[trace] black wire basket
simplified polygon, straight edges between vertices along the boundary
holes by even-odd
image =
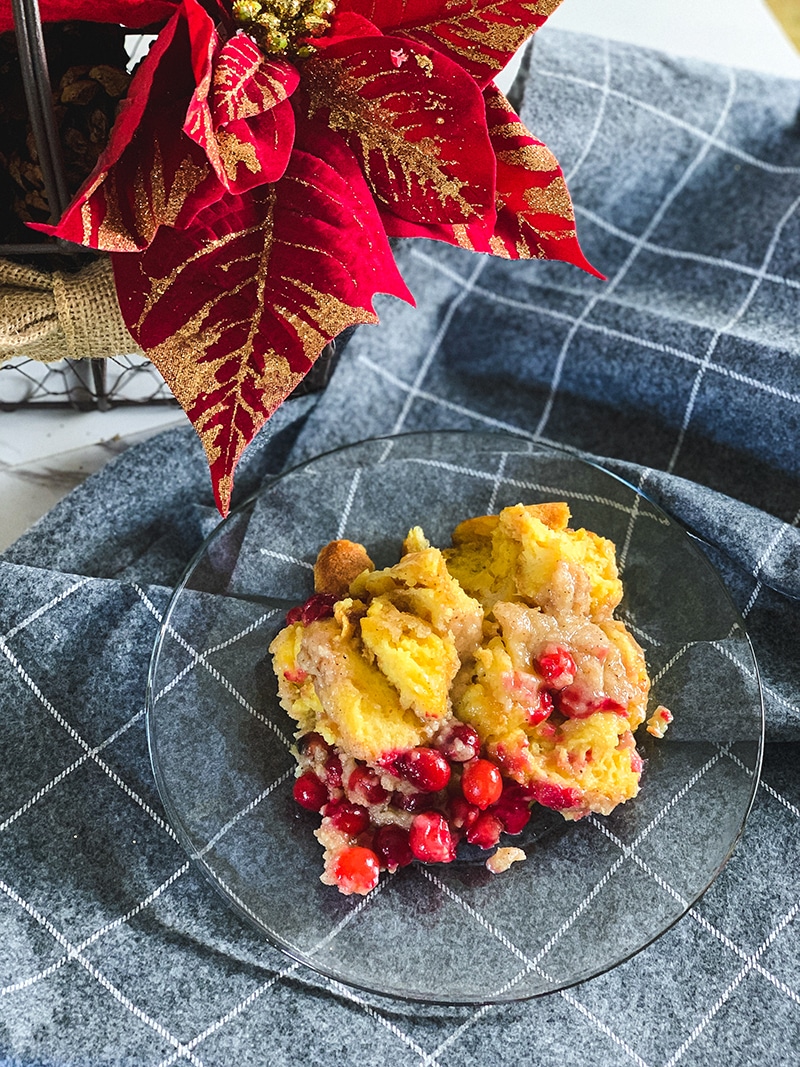
[[[62,408],[80,411],[106,411],[116,407],[147,404],[178,405],[156,367],[141,353],[120,353],[105,359],[59,360],[50,364],[19,355],[0,364],[0,412],[23,408]],[[70,199],[55,109],[47,51],[38,0],[11,0],[17,49],[26,105],[51,221],[58,221]],[[35,265],[44,270],[59,269],[74,270],[97,253],[62,240],[45,237],[28,241],[0,244],[0,258]],[[326,386],[345,338],[344,334],[337,344],[329,344],[293,395],[316,392]],[[147,42],[147,34],[136,34],[129,37],[131,66]]]
[[[22,356],[0,363],[0,411],[12,411],[22,407],[41,408],[66,408],[80,411],[105,410],[124,405],[159,404],[176,405],[175,401],[157,369],[142,354],[131,352],[104,359],[69,360],[45,363]],[[11,0],[20,70],[30,124],[52,222],[60,217],[69,200],[65,170],[56,118],[47,53],[38,0]],[[29,242],[0,243],[0,257],[52,269],[52,263],[73,270],[93,254],[89,250],[52,238],[33,239]]]

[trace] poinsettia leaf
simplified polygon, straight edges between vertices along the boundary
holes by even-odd
[[[381,30],[372,22],[361,15],[349,10],[345,11],[337,8],[331,19],[330,27],[327,33],[314,40],[314,49],[321,50],[359,36],[366,36],[371,37],[380,36]]]
[[[95,169],[75,197],[56,226],[30,224],[34,228],[77,243],[108,251],[131,251],[146,248],[160,226],[182,226],[223,192],[202,148],[181,132],[187,103],[194,90],[189,40],[184,12],[179,10],[160,34],[132,82],[112,132],[112,136]]]
[[[133,29],[139,29],[164,22],[173,14],[177,5],[173,0],[40,0],[39,6],[43,22],[84,21],[120,24]],[[0,33],[14,29],[11,0],[1,0],[0,5]]]
[[[494,199],[494,167],[481,94],[472,80],[456,63],[424,46],[411,47],[399,37],[361,37],[328,47],[304,63],[302,82],[309,114],[340,133],[360,160],[362,171],[378,203],[390,204],[397,216],[419,222],[463,222],[492,212]]]
[[[604,277],[586,259],[578,242],[573,205],[561,167],[551,150],[528,131],[504,95],[493,85],[484,90],[490,136],[497,160],[497,220],[494,230],[487,238],[490,252],[515,259],[538,258],[567,261],[599,277]]]
[[[578,243],[573,206],[561,168],[551,150],[529,132],[502,93],[491,85],[484,92],[488,130],[497,162],[496,179],[497,212],[495,219],[475,220],[465,225],[417,226],[394,215],[390,206],[381,210],[387,234],[394,237],[426,237],[477,251],[512,259],[536,258],[567,261],[599,277],[604,277],[587,260]]]
[[[284,101],[268,112],[255,115],[250,119],[231,122],[215,130],[204,148],[222,186],[229,192],[241,193],[262,184],[278,181],[285,171],[293,146],[295,125],[294,113],[289,101]]]
[[[562,0],[340,0],[339,10],[355,12],[371,20],[385,33],[400,35],[428,45],[449,56],[471,74],[481,87],[487,85],[535,31],[540,27],[559,5]]]
[[[128,328],[159,370],[194,425],[206,451],[218,507],[224,515],[229,508],[235,467],[248,444],[271,414],[305,375],[328,342],[348,326],[378,321],[372,303],[376,291],[412,299],[397,270],[372,198],[353,155],[341,139],[323,128],[302,130],[283,180],[240,195],[227,195],[200,213],[186,231],[162,228],[145,253],[112,255],[120,303]]]
[[[183,131],[202,147],[222,186],[228,192],[241,193],[260,184],[277,181],[286,169],[294,138],[294,114],[288,99],[300,80],[297,69],[285,61],[266,58],[249,36],[240,32],[221,45],[213,24],[209,33],[201,23],[196,34],[191,34],[194,72],[197,86],[188,106]]]
[[[211,106],[215,127],[224,126],[235,121],[245,120],[257,114],[267,112],[289,98],[297,86],[300,76],[296,67],[285,60],[265,56],[247,34],[239,33],[225,43],[215,61],[211,98]]]
[[[211,65],[214,52],[219,47],[219,36],[214,22],[200,0],[181,0],[182,14],[189,40],[191,64],[195,86],[204,85],[206,94],[210,84],[212,69]]]

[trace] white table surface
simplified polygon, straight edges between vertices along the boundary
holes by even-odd
[[[179,409],[153,406],[133,409],[117,409],[109,413],[30,410],[0,414],[0,551],[9,545],[77,484],[133,443],[169,426],[187,424]],[[800,58],[763,0],[603,0],[565,0],[542,32],[554,27],[597,35],[688,56],[800,79]]]

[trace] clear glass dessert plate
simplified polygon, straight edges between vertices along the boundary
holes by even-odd
[[[757,667],[740,617],[696,540],[628,484],[588,461],[502,434],[436,432],[369,441],[318,457],[275,480],[218,526],[189,568],[172,598],[154,649],[148,691],[148,735],[155,778],[169,818],[187,851],[232,907],[288,955],[330,978],[380,994],[451,1004],[513,1001],[552,992],[603,972],[641,950],[679,919],[711,884],[739,839],[757,784],[763,744],[763,713]],[[523,834],[500,843],[522,846],[528,858],[492,875],[474,847],[448,866],[416,864],[386,876],[367,897],[346,896],[319,881],[323,851],[312,834],[320,819],[293,802],[293,723],[278,704],[268,645],[284,623],[286,610],[313,592],[312,564],[321,545],[336,537],[362,541],[379,568],[396,562],[406,530],[420,524],[432,543],[444,548],[457,521],[514,504],[564,499],[572,510],[573,522],[614,540],[626,593],[618,612],[645,649],[653,685],[650,709],[663,702],[675,719],[661,741],[640,730],[636,740],[645,763],[640,794],[609,815],[567,823],[556,813],[539,807]]]

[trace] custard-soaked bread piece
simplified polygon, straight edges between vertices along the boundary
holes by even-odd
[[[306,629],[297,658],[297,666],[311,677],[320,706],[315,728],[329,741],[355,758],[375,762],[390,745],[390,750],[409,748],[424,742],[434,731],[435,726],[422,721],[412,707],[403,707],[398,691],[375,663],[368,660],[355,633],[348,634],[340,619],[334,618],[311,623]],[[416,650],[412,648],[406,654],[411,661]]]
[[[401,705],[412,710],[423,719],[443,719],[450,711],[449,691],[460,663],[452,635],[439,635],[429,622],[409,612],[399,610],[386,595],[374,598],[360,622],[360,635],[364,650],[370,655],[378,669],[397,690]]]
[[[275,658],[281,703],[299,724],[301,733],[316,729],[326,741],[358,758],[375,764],[390,754],[427,743],[445,718],[452,718],[451,685],[464,657],[470,657],[481,638],[483,614],[479,604],[466,595],[449,572],[440,551],[428,544],[420,530],[412,530],[405,542],[408,549],[396,565],[379,571],[361,565],[347,592],[333,607],[333,618],[316,619],[305,625],[298,622],[281,632],[269,648]],[[317,565],[327,584],[331,569],[342,574],[339,564],[344,558],[358,564],[370,558],[350,542],[344,550],[338,541],[329,553],[321,552]]]
[[[443,553],[430,545],[419,526],[409,532],[404,542],[403,554],[397,564],[384,570],[361,573],[351,586],[351,595],[365,600],[381,596],[401,610],[426,621],[439,636],[452,638],[461,661],[468,658],[481,641],[483,612],[476,600],[466,593],[449,569]]]
[[[357,620],[364,607],[348,598],[337,604],[334,615],[305,624],[298,621],[282,629],[270,645],[281,704],[297,722],[299,736],[316,730],[330,744],[352,754],[354,758],[373,761],[388,749],[406,749],[422,743],[439,725],[433,720],[424,723],[413,709],[402,705],[400,693],[366,654],[357,636]]]
[[[629,739],[645,717],[649,685],[643,651],[621,621],[612,616],[622,592],[612,543],[586,530],[571,530],[567,504],[506,507],[498,516],[469,520],[455,529],[453,549],[445,553],[449,568],[469,592],[481,600],[486,611],[487,639],[475,655],[475,670],[454,695],[454,711],[459,719],[475,727],[488,754],[510,778],[531,789],[548,782],[550,806],[558,806],[569,819],[579,817],[591,810],[605,813],[636,794],[641,766]],[[582,754],[576,745],[585,734],[596,739]]]
[[[398,693],[376,667],[365,660],[355,643],[344,636],[340,622],[333,618],[314,621],[305,627],[300,623],[295,623],[280,632],[270,646],[278,679],[281,704],[297,722],[300,736],[315,730],[330,744],[350,753],[357,759],[374,760],[387,742],[400,748],[412,747],[434,728],[423,729],[416,714],[401,706]]]
[[[453,547],[444,553],[448,567],[466,592],[480,601],[488,611],[495,602],[522,598],[553,613],[576,611],[596,617],[609,617],[622,598],[622,585],[618,575],[613,542],[584,529],[573,530],[569,527],[570,511],[565,503],[507,506],[498,516],[483,516],[463,522],[453,532]]]

